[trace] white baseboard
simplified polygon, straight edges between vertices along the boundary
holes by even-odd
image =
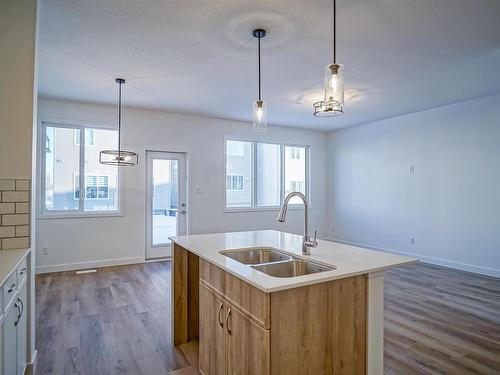
[[[128,258],[121,258],[105,260],[93,261],[76,263],[60,264],[51,265],[45,266],[36,266],[36,274],[50,273],[55,272],[60,272],[93,268],[97,268],[122,265],[142,263],[145,261],[144,257],[132,257]]]
[[[372,246],[333,238],[325,238],[325,240],[342,243],[348,245],[357,246],[375,250],[404,255],[414,257],[425,263],[442,266],[483,275],[500,278],[500,270],[498,269],[491,268],[480,266],[463,263],[446,259],[424,256],[420,254],[400,251]]]

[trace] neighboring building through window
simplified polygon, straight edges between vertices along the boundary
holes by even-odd
[[[85,199],[109,199],[109,176],[86,175],[84,184]],[[74,199],[79,199],[80,195],[80,182],[79,175],[74,175]]]
[[[275,207],[280,205],[285,195],[293,191],[298,191],[307,195],[308,178],[307,173],[307,167],[308,147],[250,141],[226,140],[226,207],[230,208],[257,207]],[[294,196],[290,203],[294,204],[302,202]]]
[[[244,176],[242,175],[227,175],[226,178],[226,190],[231,191],[243,191],[244,189]]]
[[[99,164],[99,152],[104,149],[116,149],[118,141],[118,131],[112,130],[62,124],[43,123],[41,129],[40,147],[41,161],[41,214],[52,214],[63,213],[67,215],[73,213],[77,215],[100,212],[119,212],[119,190],[118,167]],[[81,188],[86,194],[80,194]],[[80,145],[83,137],[84,146]]]
[[[85,144],[90,146],[94,146],[95,144],[95,134],[94,129],[85,129]],[[80,145],[80,132],[77,128],[73,131],[74,141],[74,145]]]

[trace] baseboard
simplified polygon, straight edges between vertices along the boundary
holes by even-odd
[[[70,271],[83,269],[96,268],[124,265],[142,263],[145,261],[144,257],[131,257],[129,258],[119,258],[115,259],[84,262],[76,263],[60,264],[45,266],[36,266],[36,274]]]
[[[400,251],[396,250],[377,247],[354,242],[340,240],[333,238],[325,238],[325,240],[341,243],[348,245],[357,246],[380,251],[399,254],[414,257],[425,263],[446,267],[493,277],[500,278],[500,270],[491,268],[468,264],[440,258],[425,256],[420,254]]]
[[[37,355],[37,350],[34,350],[33,354],[32,355],[32,362],[28,363],[25,370],[25,375],[33,375],[36,373]]]

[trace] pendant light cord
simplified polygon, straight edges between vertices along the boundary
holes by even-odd
[[[118,143],[118,157],[121,157],[121,121],[122,101],[122,95],[121,91],[122,87],[122,82],[119,82],[119,101],[118,120],[119,124]]]
[[[333,63],[336,64],[336,0],[333,0],[333,10],[332,17],[333,39]]]
[[[258,79],[259,77],[258,86],[258,100],[261,101],[261,38],[259,35],[258,40]]]

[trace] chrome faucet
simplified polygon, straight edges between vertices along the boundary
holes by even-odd
[[[277,219],[280,222],[285,222],[289,202],[292,197],[296,196],[302,199],[304,206],[305,211],[304,234],[302,244],[302,254],[306,255],[310,255],[310,247],[315,248],[318,244],[316,240],[317,232],[316,230],[314,234],[314,238],[310,239],[308,231],[308,203],[307,199],[303,193],[297,192],[292,192],[287,195],[279,212]]]

